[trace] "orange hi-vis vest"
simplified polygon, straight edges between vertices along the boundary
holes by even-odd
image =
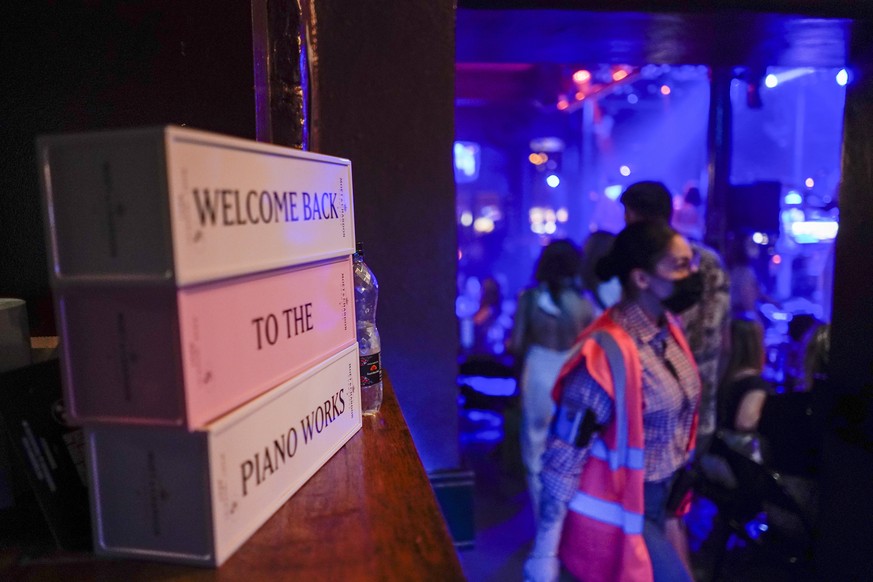
[[[603,388],[615,405],[612,418],[593,440],[581,475],[577,492],[571,500],[564,523],[559,551],[561,562],[575,577],[586,582],[652,582],[653,574],[649,554],[643,538],[644,504],[644,445],[642,373],[639,355],[634,341],[611,317],[613,307],[580,334],[580,347],[564,366],[551,395],[559,404],[567,374],[582,362],[593,379]],[[671,316],[667,314],[669,330],[691,362],[693,358],[679,326]],[[689,452],[693,447],[697,422],[696,415],[689,436]]]

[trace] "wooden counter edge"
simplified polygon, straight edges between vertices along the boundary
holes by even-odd
[[[220,568],[203,568],[143,561],[103,559],[88,553],[64,552],[52,549],[9,547],[0,549],[0,579],[50,581],[123,579],[130,580],[261,580],[322,579],[353,580],[465,580],[458,555],[393,390],[390,378],[385,376],[383,407],[377,416],[364,416],[362,430],[356,434]]]

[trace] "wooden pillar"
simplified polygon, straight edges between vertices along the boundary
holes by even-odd
[[[839,191],[840,225],[835,250],[834,299],[831,336],[829,385],[823,386],[825,433],[822,462],[819,530],[815,550],[816,569],[825,580],[866,580],[873,569],[873,519],[873,496],[870,489],[873,484],[873,351],[869,347],[873,332],[873,301],[869,298],[873,285],[873,230],[869,226],[873,211],[873,114],[873,26],[870,21],[856,21],[853,26],[850,59],[854,80],[848,87],[845,106],[841,187]]]
[[[252,0],[252,27],[254,62],[255,113],[256,134],[259,141],[303,149],[307,149],[308,93],[307,80],[308,66],[306,13],[298,0]]]
[[[710,99],[708,133],[708,195],[706,211],[706,243],[724,256],[727,226],[727,207],[730,188],[730,180],[732,149],[732,111],[730,97],[730,88],[733,77],[732,67],[718,65],[711,68]]]
[[[354,0],[316,0],[310,5],[311,83],[311,150],[352,160],[357,237],[365,243],[367,260],[381,284],[377,320],[382,340],[382,362],[389,373],[425,468],[431,472],[459,467],[457,380],[458,335],[454,307],[456,280],[457,244],[452,146],[454,139],[454,1],[382,0],[373,3]]]

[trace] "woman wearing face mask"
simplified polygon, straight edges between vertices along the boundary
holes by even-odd
[[[552,394],[558,406],[543,459],[540,519],[534,546],[525,565],[525,580],[556,581],[562,565],[577,578],[588,581],[691,581],[690,573],[664,533],[665,519],[679,509],[673,483],[688,461],[694,445],[701,380],[677,320],[670,311],[683,309],[700,297],[700,287],[689,242],[663,222],[639,222],[626,227],[617,237],[611,251],[598,263],[598,275],[605,279],[618,276],[625,296],[582,333],[573,356],[565,363]]]

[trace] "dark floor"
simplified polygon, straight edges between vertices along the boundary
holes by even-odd
[[[473,549],[460,551],[460,556],[467,579],[471,582],[502,582],[522,579],[521,571],[533,537],[534,522],[518,446],[517,422],[512,422],[513,410],[503,414],[490,411],[466,411],[462,416],[462,460],[475,474],[474,506],[476,539]],[[504,423],[504,416],[509,417],[509,421]]]
[[[473,548],[459,552],[465,574],[470,582],[502,582],[521,581],[523,564],[533,539],[534,523],[518,446],[518,412],[509,405],[500,410],[461,410],[462,456],[467,468],[475,472],[474,510],[475,516],[475,543]],[[701,546],[700,541],[711,529],[715,506],[705,498],[700,498],[687,521],[693,554],[692,559],[695,569],[695,577],[698,582],[781,582],[810,581],[814,579],[808,572],[803,559],[785,560],[778,550],[775,540],[760,547],[742,543],[736,536],[731,537],[717,574],[712,572],[715,555],[711,548]],[[753,523],[746,528],[759,536],[767,526]]]

